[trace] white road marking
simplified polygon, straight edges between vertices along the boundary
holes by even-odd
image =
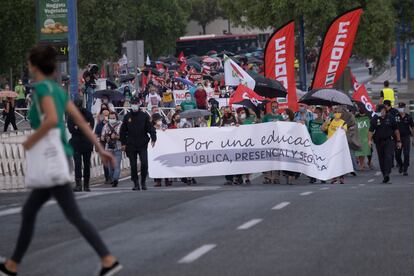
[[[9,215],[16,214],[20,213],[22,208],[20,207],[14,207],[16,208],[5,209],[7,210],[0,211],[0,217]]]
[[[309,191],[308,192],[304,192],[299,195],[303,196],[306,196],[311,194],[314,192]]]
[[[117,181],[121,182],[119,181],[124,181],[129,179],[132,177],[128,176],[127,177],[121,178]]]
[[[359,184],[359,186],[365,186],[365,184]]]
[[[370,179],[369,178],[368,183],[371,183],[375,181],[375,179]]]
[[[289,205],[291,203],[289,202],[282,202],[278,204],[273,207],[272,210],[279,210]]]
[[[324,187],[322,188],[318,189],[320,190],[329,190],[331,188],[329,187]]]
[[[375,176],[377,176],[381,175],[381,171],[377,171],[375,174]]]
[[[237,226],[237,230],[246,230],[254,226],[262,221],[264,219],[253,219],[243,224],[238,227]]]
[[[191,252],[180,260],[179,261],[178,263],[185,264],[191,263],[198,259],[213,249],[218,245],[215,244],[208,244],[204,245]]]
[[[76,196],[76,200],[87,198],[95,197],[103,195],[106,195],[120,193],[123,191],[109,191],[107,192],[90,192],[82,194],[78,196]],[[21,212],[22,208],[23,207],[14,207],[16,208],[11,208],[4,210],[0,211],[0,217],[9,215],[18,214]],[[49,200],[43,205],[45,206],[49,206],[57,204],[56,200]]]

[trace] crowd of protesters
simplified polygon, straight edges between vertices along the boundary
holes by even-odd
[[[134,136],[135,141],[139,134],[139,140],[145,138],[143,145],[134,146],[133,154],[127,150],[127,155],[132,162],[134,187],[138,189],[138,181],[136,169],[137,154],[141,160],[141,172],[146,172],[148,165],[146,159],[146,146],[150,140],[155,142],[156,130],[168,131],[172,129],[194,127],[223,127],[283,121],[295,122],[306,126],[314,144],[320,145],[332,137],[340,127],[346,131],[354,169],[351,175],[356,176],[357,171],[374,169],[372,158],[373,151],[370,142],[370,133],[374,134],[375,130],[371,125],[371,121],[380,119],[382,106],[386,107],[391,104],[385,101],[385,105],[379,105],[379,112],[370,113],[362,106],[349,107],[345,106],[336,106],[332,108],[324,106],[308,106],[300,104],[297,112],[284,108],[279,108],[279,103],[274,101],[261,105],[256,109],[238,106],[237,108],[227,105],[220,106],[218,100],[222,92],[216,97],[208,98],[206,91],[210,86],[210,81],[200,81],[193,92],[186,92],[184,100],[173,108],[163,108],[163,88],[154,84],[149,84],[143,96],[135,96],[130,99],[131,110],[121,123],[118,119],[118,114],[110,109],[111,103],[106,99],[102,101],[100,111],[97,117],[98,124],[104,123],[103,132],[97,131],[102,143],[107,144],[106,148],[110,151],[113,146],[117,159],[128,144],[122,129],[129,129],[133,126],[143,125],[143,132]],[[412,119],[406,112],[404,103],[399,103],[399,109],[389,109],[386,114],[391,114],[402,136],[406,140],[404,145],[409,144],[414,127]],[[270,171],[264,173],[263,184],[280,184],[282,177],[286,177],[286,184],[293,184],[301,173],[284,171]],[[398,149],[395,144],[395,156],[400,173],[406,174],[409,163],[409,145]],[[238,185],[251,183],[249,175],[225,176],[225,185]],[[208,110],[210,115],[191,119],[181,118],[182,112],[196,109]],[[115,173],[106,173],[108,183],[116,187],[119,175],[119,168],[114,168]],[[134,111],[142,115],[142,122],[138,125],[131,121],[131,117],[134,121]],[[332,185],[336,183],[345,184],[345,176],[341,176],[330,181]],[[189,185],[197,183],[195,178],[182,178],[181,181]],[[145,184],[147,174],[143,173],[141,177],[141,189],[147,189]],[[162,179],[155,179],[155,186],[160,187],[163,181]],[[165,179],[165,185],[169,187],[173,183],[172,179]],[[310,178],[309,183],[316,183],[318,179]],[[229,95],[233,92],[226,91]]]

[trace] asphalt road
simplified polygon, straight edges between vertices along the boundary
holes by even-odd
[[[119,275],[197,275],[414,275],[413,253],[414,247],[414,200],[414,169],[410,169],[408,177],[400,176],[394,171],[391,184],[381,184],[382,177],[376,170],[361,172],[356,177],[348,176],[345,185],[309,184],[307,178],[301,177],[295,185],[263,185],[261,176],[255,178],[251,186],[222,186],[223,178],[199,178],[199,184],[189,187],[177,182],[172,188],[152,188],[145,192],[133,192],[128,180],[123,181],[119,187],[114,189],[103,185],[94,188],[92,193],[77,193],[78,202],[86,217],[95,225],[114,254],[119,257],[125,268]],[[94,275],[99,261],[93,251],[73,227],[67,222],[56,204],[52,200],[41,211],[38,217],[35,237],[21,267],[20,275]],[[12,252],[20,223],[19,208],[26,197],[27,193],[2,193],[0,197],[0,255],[9,256]]]

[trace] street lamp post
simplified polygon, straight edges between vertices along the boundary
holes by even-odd
[[[68,28],[69,34],[68,38],[69,54],[69,63],[70,85],[70,93],[72,100],[76,99],[78,96],[78,45],[77,22],[77,0],[68,0]]]

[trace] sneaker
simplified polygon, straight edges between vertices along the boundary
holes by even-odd
[[[106,268],[102,267],[99,273],[99,276],[113,276],[115,275],[123,269],[123,267],[119,262],[115,262],[111,267]]]
[[[147,190],[147,187],[145,183],[143,183],[141,184],[142,190]]]
[[[1,260],[0,267],[0,276],[16,276],[17,274],[17,273],[9,271],[6,267],[5,264],[5,260],[3,260],[5,259]]]
[[[408,176],[408,173],[406,172],[403,173],[404,176]]]
[[[118,185],[118,181],[116,180],[112,182],[112,187],[117,187]]]
[[[384,176],[383,182],[384,184],[389,183],[390,179],[390,177],[388,176]]]

